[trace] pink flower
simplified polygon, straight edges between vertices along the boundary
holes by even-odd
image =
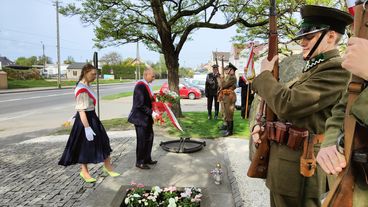
[[[144,188],[144,185],[142,184],[138,184],[137,187],[140,188]]]
[[[138,184],[133,181],[131,181],[130,185],[135,186]]]

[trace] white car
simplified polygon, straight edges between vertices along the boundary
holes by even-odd
[[[234,92],[236,93],[236,97],[235,108],[239,110],[241,109],[241,88],[239,87],[237,88],[236,88]]]

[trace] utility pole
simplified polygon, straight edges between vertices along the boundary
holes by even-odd
[[[45,53],[45,48],[43,42],[41,41],[43,53],[43,57],[42,55],[43,59],[43,73],[45,73],[46,62]]]
[[[140,80],[141,79],[140,74],[140,63],[141,63],[139,55],[139,41],[137,41],[137,58],[136,56],[137,62],[137,64],[138,68],[137,66],[138,70],[138,80]]]
[[[61,83],[60,60],[60,44],[59,27],[59,4],[58,0],[56,0],[56,15],[57,31],[57,59],[58,75],[58,79],[57,83],[59,90],[61,87]]]

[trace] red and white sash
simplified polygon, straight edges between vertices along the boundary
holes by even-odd
[[[155,101],[154,94],[150,87],[149,87],[148,83],[142,80],[139,81],[135,84],[138,85],[143,85],[145,86],[147,91],[148,91],[151,101],[153,102]]]
[[[75,97],[76,99],[79,94],[84,92],[87,93],[90,98],[94,100],[93,101],[94,105],[96,105],[96,95],[94,91],[88,86],[87,86],[82,83],[78,83],[78,84],[75,89],[74,91]]]

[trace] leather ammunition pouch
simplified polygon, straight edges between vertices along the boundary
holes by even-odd
[[[229,96],[230,100],[233,102],[237,101],[236,100],[236,95],[234,91],[235,90],[229,89],[223,89],[219,91],[218,96],[218,102],[220,102],[224,100],[224,96]]]
[[[352,172],[356,183],[361,189],[366,190],[368,189],[368,148],[362,148],[360,149],[354,150],[352,154],[352,162],[353,170]]]
[[[276,122],[266,122],[266,126],[269,140],[277,143],[282,145],[286,145],[291,149],[295,150],[299,150],[303,147],[303,142],[308,136],[309,135],[308,130],[300,128],[298,128],[294,126],[293,127],[291,123],[285,123],[278,121]]]

